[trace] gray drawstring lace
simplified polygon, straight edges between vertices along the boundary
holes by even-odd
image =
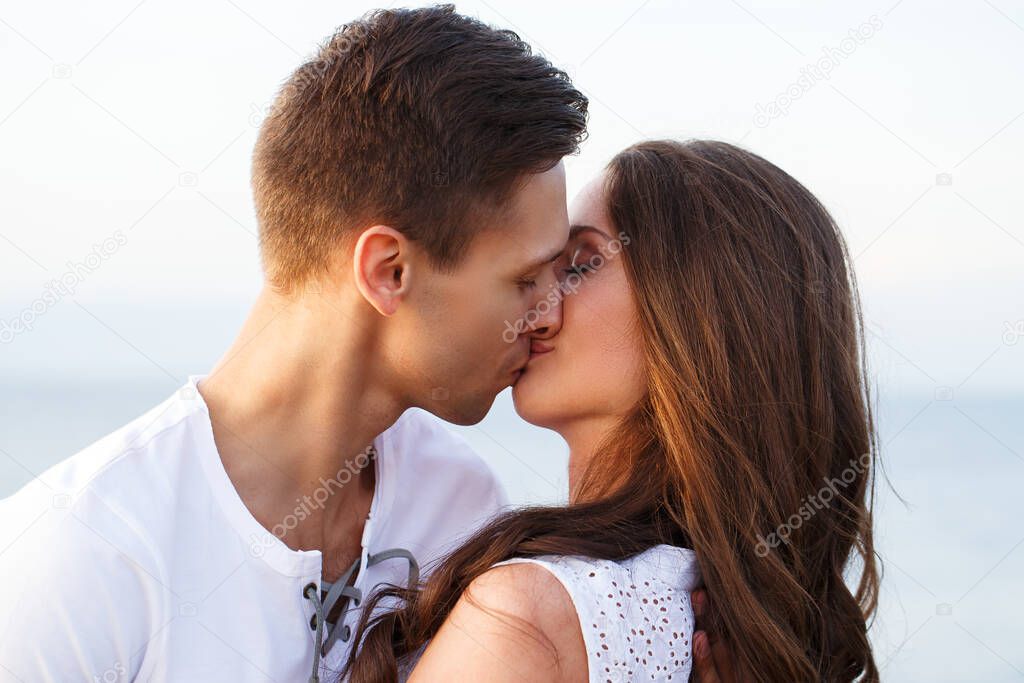
[[[347,642],[351,634],[351,628],[346,624],[338,628],[349,610],[340,613],[335,624],[327,623],[327,642],[322,642],[324,627],[327,616],[332,614],[341,600],[353,600],[353,609],[359,607],[363,597],[362,590],[348,584],[353,575],[358,571],[362,558],[357,558],[345,573],[333,583],[322,582],[328,593],[322,601],[316,583],[308,583],[303,590],[303,597],[311,601],[314,607],[315,637],[313,648],[312,673],[307,683],[320,683],[319,673],[321,658],[327,654],[340,635],[342,642]],[[393,558],[405,558],[409,563],[408,587],[415,587],[419,581],[419,565],[410,551],[400,548],[393,548],[374,555],[367,555],[366,568]]]
[[[304,590],[304,597],[312,601],[316,612],[316,631],[313,655],[312,673],[309,679],[309,683],[319,683],[320,647],[317,646],[321,641],[323,630],[324,616],[323,607],[319,597],[317,587],[315,583],[309,583]]]

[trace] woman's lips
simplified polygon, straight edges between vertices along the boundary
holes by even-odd
[[[531,342],[530,351],[531,357],[549,352],[553,350],[553,347],[538,340],[532,340]]]

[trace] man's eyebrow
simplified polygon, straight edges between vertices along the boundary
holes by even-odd
[[[560,247],[550,256],[541,258],[526,266],[523,272],[530,272],[540,268],[545,265],[555,262],[564,252],[564,247]]]

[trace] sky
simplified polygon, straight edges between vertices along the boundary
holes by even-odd
[[[835,214],[855,255],[876,369],[884,382],[925,391],[948,387],[1012,392],[1024,377],[1019,349],[1002,340],[1024,336],[1022,194],[1014,187],[1024,130],[1024,9],[1007,3],[820,3],[651,2],[595,7],[590,3],[483,2],[458,4],[459,10],[518,32],[571,76],[591,99],[590,135],[579,156],[567,160],[570,197],[618,150],[643,138],[711,137],[741,144],[772,160],[808,185]],[[148,0],[91,5],[34,3],[9,6],[0,13],[0,48],[5,86],[0,93],[1,204],[0,209],[0,342],[0,370],[13,373],[152,372],[211,363],[200,349],[225,345],[260,286],[255,221],[248,182],[250,155],[260,121],[281,81],[337,26],[372,7],[364,3],[166,2]],[[128,358],[114,329],[153,358]],[[72,285],[45,304],[50,282],[63,278]],[[31,333],[2,331],[21,317],[32,325]],[[183,332],[206,329],[193,350]]]
[[[917,387],[956,386],[982,363],[970,386],[1011,390],[1023,377],[1002,336],[1021,322],[1024,246],[1016,168],[1023,137],[1024,13],[988,3],[938,5],[907,0],[891,5],[772,3],[626,3],[597,10],[581,3],[464,3],[458,9],[517,31],[572,76],[591,99],[590,139],[567,165],[570,196],[619,149],[642,138],[712,137],[740,143],[767,157],[806,183],[835,214],[852,246],[880,370]],[[143,349],[168,338],[164,326],[182,306],[202,325],[249,304],[260,284],[248,173],[251,150],[262,117],[281,81],[338,25],[371,7],[361,3],[311,3],[299,7],[224,0],[193,5],[151,0],[93,6],[32,4],[9,8],[0,17],[0,46],[6,86],[0,96],[3,203],[0,222],[0,319],[32,318],[34,344],[9,343],[0,366],[17,372],[42,364],[56,372],[109,365],[124,368],[121,348],[102,351],[111,331],[138,320]],[[47,292],[46,282],[66,276],[75,290],[39,315],[24,312]],[[77,267],[120,230],[123,241],[93,269]],[[61,331],[75,327],[79,351],[66,349]]]

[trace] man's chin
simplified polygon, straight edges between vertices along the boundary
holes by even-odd
[[[472,426],[483,420],[491,409],[496,395],[492,394],[484,394],[469,400],[455,401],[449,400],[435,405],[436,410],[430,411],[445,421],[461,426]]]

